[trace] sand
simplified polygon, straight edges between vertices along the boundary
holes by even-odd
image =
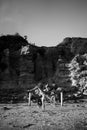
[[[83,101],[85,102],[77,103],[64,103],[62,107],[58,104],[55,106],[48,104],[46,104],[46,108],[44,111],[40,108],[37,105],[37,104],[32,103],[32,106],[28,106],[27,103],[9,104],[0,104],[0,130],[87,130],[87,101]]]

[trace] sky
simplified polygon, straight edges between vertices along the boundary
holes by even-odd
[[[5,34],[3,35],[10,34],[14,34],[18,32],[21,36],[27,35],[28,39],[29,42],[34,43],[39,46],[54,46],[62,42],[65,37],[87,37],[87,0],[0,0],[0,34]]]

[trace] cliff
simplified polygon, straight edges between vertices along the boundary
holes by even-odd
[[[13,92],[16,96],[18,91],[20,90],[24,92],[26,91],[26,89],[33,87],[36,83],[41,82],[45,83],[47,82],[52,83],[50,82],[55,81],[57,85],[62,87],[66,89],[67,88],[69,89],[72,84],[70,80],[69,74],[70,74],[69,68],[67,66],[71,61],[77,54],[83,55],[83,54],[87,53],[87,38],[65,38],[62,43],[61,43],[54,47],[44,47],[46,46],[39,47],[29,43],[28,42],[27,40],[19,35],[8,35],[4,36],[1,36],[0,39],[0,93],[1,91],[0,95],[2,95],[0,98],[4,96],[5,97],[10,95],[11,97]],[[29,53],[21,55],[21,50],[22,46],[26,46],[28,45],[29,47]]]

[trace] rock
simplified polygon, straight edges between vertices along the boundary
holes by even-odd
[[[1,88],[0,89],[2,94],[4,90],[3,88],[8,89],[13,88],[25,88],[25,90],[32,87],[33,86],[37,83],[40,82],[45,82],[45,83],[49,81],[54,80],[58,85],[66,88],[70,88],[72,85],[70,81],[70,72],[68,64],[71,63],[71,62],[73,58],[73,61],[75,56],[80,54],[82,55],[82,56],[78,58],[78,61],[82,61],[80,62],[80,66],[82,69],[86,69],[87,67],[85,68],[83,67],[87,64],[85,60],[84,62],[84,56],[82,54],[85,54],[87,51],[87,38],[65,38],[63,42],[54,47],[43,47],[45,46],[39,47],[29,43],[28,42],[27,40],[19,35],[7,35],[5,36],[1,36],[0,39],[0,84]],[[29,53],[25,53],[21,54],[21,49],[24,45],[25,48],[26,46],[29,47]],[[84,63],[83,66],[81,66],[82,62]],[[0,100],[2,100],[2,98],[0,95]]]

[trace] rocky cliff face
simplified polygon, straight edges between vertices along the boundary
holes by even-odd
[[[54,78],[56,82],[59,85],[57,86],[63,87],[64,90],[68,91],[72,91],[76,86],[72,84],[72,81],[70,76],[71,72],[69,67],[70,63],[71,65],[73,60],[74,60],[75,56],[80,55],[82,55],[86,53],[87,53],[87,38],[65,38],[64,41],[57,46],[59,58],[58,58],[56,70],[54,76]],[[85,59],[84,58],[80,60],[82,61],[81,62]],[[80,59],[81,56],[79,56]],[[75,74],[74,76],[76,76]]]
[[[54,47],[38,47],[34,45],[28,43],[26,39],[25,39],[19,35],[8,35],[6,36],[1,36],[0,39],[0,90],[5,90],[10,89],[9,92],[9,94],[11,89],[11,92],[14,87],[17,91],[17,89],[20,88],[24,91],[25,90],[28,88],[33,87],[36,83],[41,82],[51,82],[52,80],[56,82],[58,85],[66,88],[72,86],[72,84],[69,76],[70,72],[67,66],[71,61],[77,54],[83,55],[83,54],[87,53],[87,38],[65,38],[62,43],[61,43]],[[21,56],[21,50],[22,46],[27,46],[25,45],[29,45],[29,53],[27,54],[22,54]]]

